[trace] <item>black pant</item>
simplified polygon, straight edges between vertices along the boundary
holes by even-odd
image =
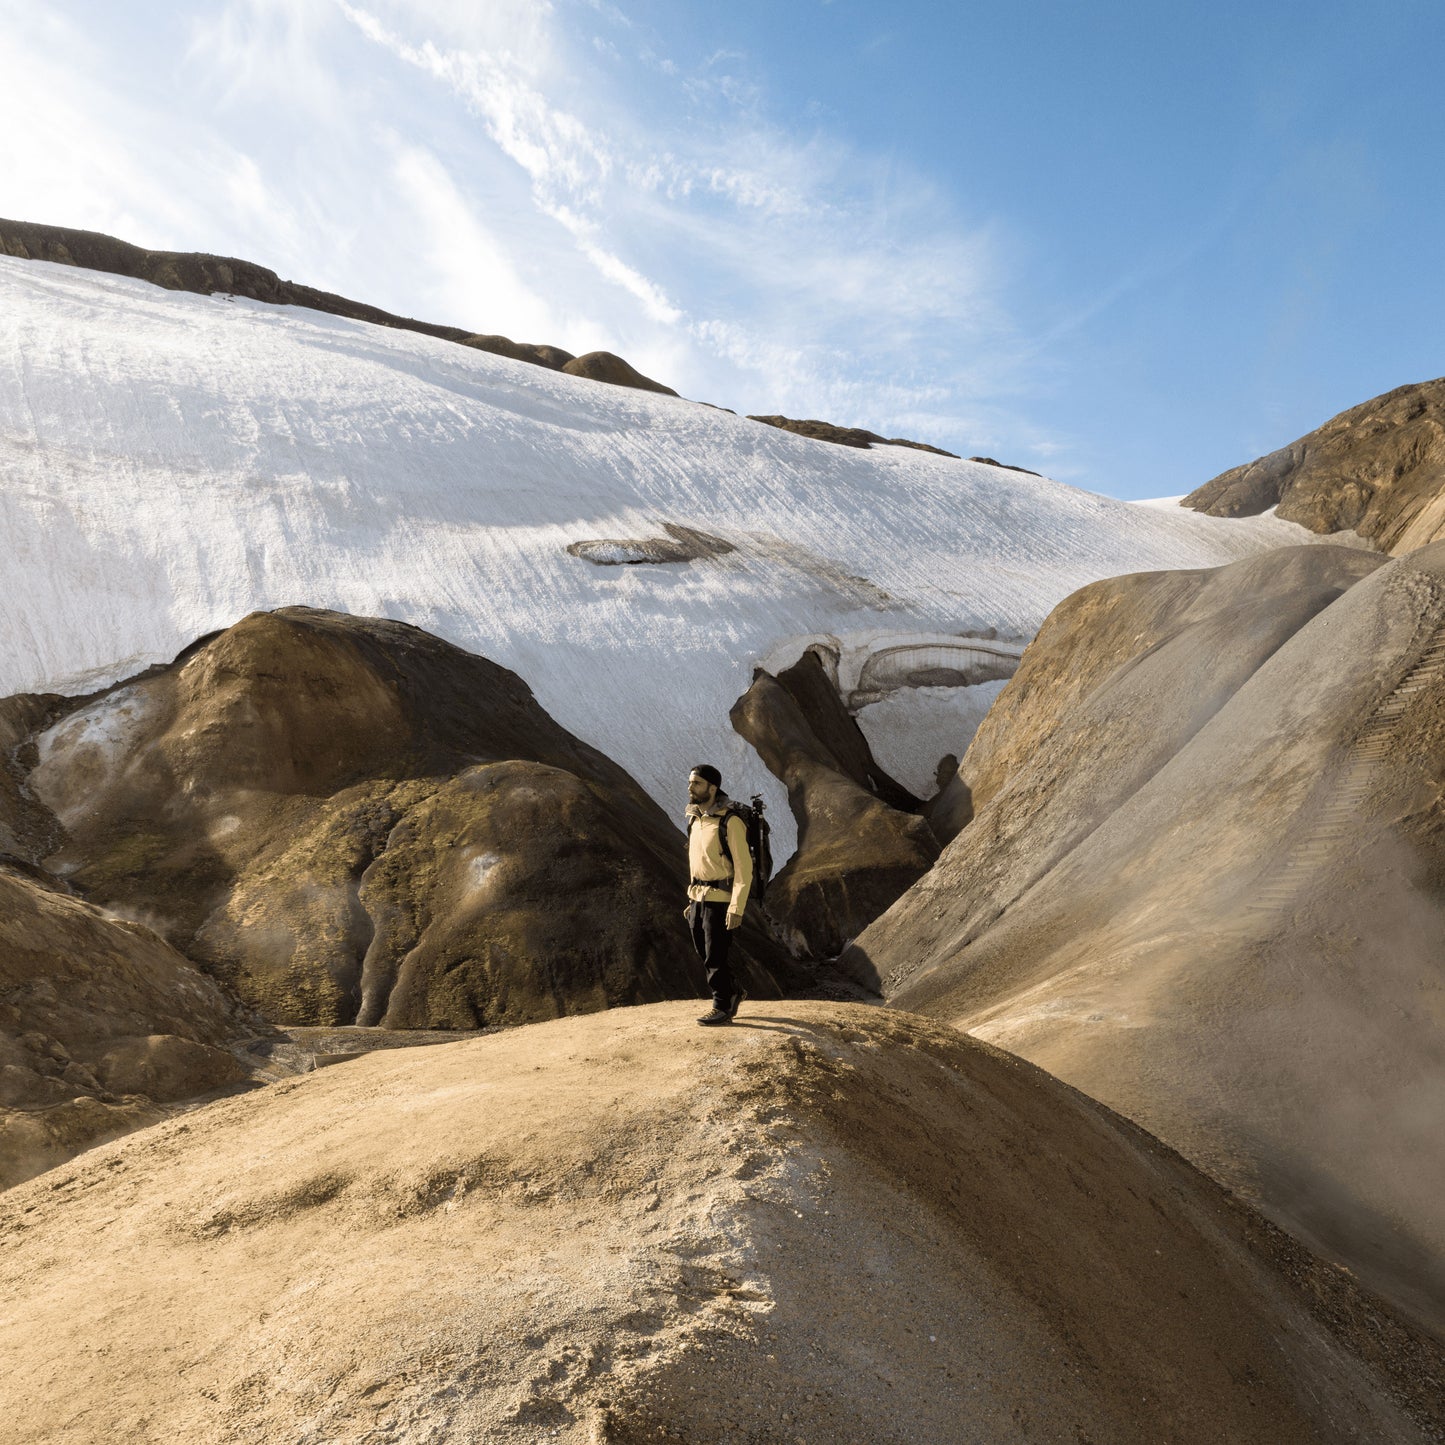
[[[705,965],[708,986],[716,1009],[728,1011],[738,990],[728,960],[732,933],[726,928],[726,915],[730,905],[722,902],[694,902],[689,906],[688,919],[693,946]]]

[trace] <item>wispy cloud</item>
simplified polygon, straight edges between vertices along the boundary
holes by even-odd
[[[394,137],[392,176],[417,226],[418,246],[426,268],[434,278],[434,308],[448,308],[459,324],[472,325],[519,339],[550,336],[558,329],[559,319],[551,305],[524,280],[496,236],[474,214],[451,176],[433,154]]]
[[[1004,345],[1007,329],[993,300],[994,240],[988,226],[964,227],[929,185],[824,134],[793,135],[765,118],[761,88],[747,78],[747,57],[733,50],[714,53],[675,82],[672,111],[694,116],[689,124],[658,125],[669,106],[628,104],[568,54],[568,36],[556,20],[534,52],[522,53],[495,43],[452,47],[402,27],[393,5],[387,15],[341,0],[342,12],[371,43],[445,87],[479,119],[492,143],[527,175],[537,213],[562,225],[600,278],[619,287],[642,308],[629,330],[645,346],[661,343],[642,322],[684,333],[692,345],[690,385],[726,382],[728,400],[773,405],[781,393],[844,400],[851,376],[867,379],[874,416],[899,384],[882,385],[881,375],[910,371],[924,350],[941,360],[940,331],[967,332],[978,350]],[[650,43],[642,51],[655,74],[680,70]]]
[[[0,43],[0,122],[13,138],[45,100],[49,137],[0,151],[9,210],[111,229],[154,243],[238,250],[301,278],[415,314],[581,350],[609,347],[688,394],[747,410],[794,410],[891,431],[926,423],[930,440],[972,447],[1006,417],[1021,353],[997,298],[1004,284],[996,227],[967,219],[924,178],[818,128],[802,133],[772,119],[756,69],[742,52],[722,51],[689,62],[610,0],[489,0],[229,0],[193,16],[167,85],[151,85],[148,98],[120,95],[109,80],[134,58],[115,50],[122,41],[156,67],[157,38],[116,20],[108,51],[71,42],[80,26],[36,19],[13,0],[0,0],[0,14],[30,15]]]

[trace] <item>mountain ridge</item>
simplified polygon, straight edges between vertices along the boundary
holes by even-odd
[[[1321,533],[1352,531],[1397,556],[1445,537],[1445,378],[1402,386],[1347,409],[1285,447],[1220,474],[1183,498],[1181,505],[1216,516],[1253,516],[1273,507],[1278,515]]]

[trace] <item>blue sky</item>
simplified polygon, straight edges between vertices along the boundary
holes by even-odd
[[[424,318],[582,350],[611,348],[687,395],[743,411],[815,416],[1007,460],[1118,497],[1180,493],[1393,386],[1441,374],[1445,316],[1445,108],[1440,101],[1445,9],[1435,0],[1376,4],[942,3],[741,0],[727,7],[652,0],[217,0],[192,6],[0,0],[0,214],[100,229],[152,246],[245,255],[290,277]]]

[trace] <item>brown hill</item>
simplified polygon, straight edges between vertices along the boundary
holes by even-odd
[[[1184,498],[1183,504],[1215,516],[1256,515],[1276,505],[1277,515],[1320,532],[1352,530],[1396,556],[1445,537],[1445,377],[1424,383],[1404,386],[1341,413],[1321,427],[1276,452],[1223,473]]]
[[[274,271],[242,259],[205,254],[149,250],[104,234],[0,218],[0,254],[59,263],[146,280],[165,289],[240,296],[270,304],[291,305],[379,325],[416,332],[569,374],[676,395],[671,389],[642,376],[620,358],[604,351],[578,358],[556,346],[515,342],[504,336],[469,333],[466,329],[422,322],[278,277]]]
[[[159,668],[90,700],[77,700],[27,739],[25,787],[64,838],[41,859],[90,899],[142,920],[278,1023],[381,1024],[395,1028],[469,1028],[670,997],[699,996],[704,982],[680,921],[686,866],[679,832],[625,771],[554,723],[515,674],[407,625],[298,608],[253,615]],[[777,950],[751,928],[742,946],[750,993],[775,997]]]
[[[1436,1135],[1436,1104],[1445,1092],[1445,1027],[1438,1006],[1445,863],[1445,544],[1385,564],[1341,549],[1291,549],[1210,573],[1148,575],[1099,584],[1069,598],[1045,627],[961,767],[983,803],[931,872],[860,938],[845,963],[861,977],[882,978],[890,999],[1005,1045],[1136,1120],[1377,1289],[1445,1334],[1445,1177]]]
[[[1442,1354],[1141,1132],[1029,1066],[906,1015],[854,1006],[792,1004],[719,1034],[695,1029],[686,1004],[575,1018],[437,1048],[379,1054],[197,1112],[103,1149],[3,1198],[0,1441],[70,1445],[117,1439],[397,1441],[731,1442],[1142,1441],[1405,1442],[1440,1438]]]
[[[116,918],[10,866],[0,865],[0,1190],[31,1177],[96,1142],[152,1123],[164,1116],[163,1104],[244,1083],[253,1074],[228,1047],[259,1029],[212,982],[147,929]]]

